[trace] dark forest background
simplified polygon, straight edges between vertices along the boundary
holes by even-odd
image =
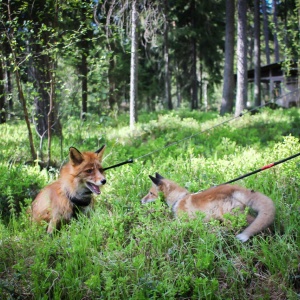
[[[85,120],[95,113],[100,117],[115,116],[122,112],[128,112],[132,130],[138,120],[139,111],[173,110],[180,107],[204,111],[212,110],[219,111],[221,115],[234,112],[237,116],[247,107],[264,103],[265,97],[260,80],[260,67],[274,63],[286,64],[287,68],[290,62],[299,62],[299,3],[293,0],[253,1],[240,0],[184,1],[180,0],[144,1],[121,1],[117,0],[99,1],[84,1],[72,0],[64,1],[42,0],[33,1],[2,1],[0,8],[0,46],[0,124],[16,118],[24,120],[27,125],[32,158],[36,158],[36,150],[32,141],[33,129],[42,141],[48,137],[48,155],[50,160],[51,135],[62,136],[63,125],[71,116]],[[255,84],[249,88],[246,74],[249,69],[254,69]]]

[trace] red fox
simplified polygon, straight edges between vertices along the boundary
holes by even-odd
[[[105,145],[95,152],[81,152],[72,146],[69,151],[69,162],[62,167],[59,179],[41,190],[33,202],[31,207],[32,219],[37,222],[46,221],[48,225],[47,231],[50,235],[54,229],[59,229],[61,223],[68,223],[72,217],[76,216],[77,211],[81,211],[86,215],[94,206],[94,199],[93,194],[100,195],[100,186],[104,185],[106,182],[101,164],[103,154],[105,149]]]
[[[251,224],[241,233],[236,236],[240,241],[245,242],[252,236],[269,227],[274,220],[275,214],[275,206],[272,200],[259,192],[255,192],[239,186],[226,184],[210,188],[202,192],[193,194],[188,192],[188,190],[180,186],[174,182],[163,177],[157,173],[155,177],[149,175],[150,179],[152,180],[153,184],[149,192],[141,201],[142,204],[154,201],[158,198],[158,193],[162,193],[166,202],[176,216],[180,215],[180,213],[187,213],[188,217],[194,217],[196,212],[202,212],[206,215],[204,221],[208,221],[212,219],[222,220],[225,213],[230,213],[233,209],[238,208],[242,211],[247,206],[251,208],[258,213],[256,218],[249,215],[247,219]]]

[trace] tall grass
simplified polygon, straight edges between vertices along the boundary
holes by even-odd
[[[254,237],[244,245],[234,237],[244,224],[242,218],[229,216],[224,224],[215,221],[203,223],[202,216],[190,221],[174,219],[172,214],[163,202],[159,201],[145,205],[140,205],[140,200],[147,192],[151,184],[148,175],[158,172],[195,192],[224,182],[300,151],[298,122],[300,113],[298,109],[273,111],[266,109],[259,114],[243,118],[200,134],[204,130],[226,120],[216,115],[183,111],[142,116],[135,132],[131,132],[124,122],[113,119],[98,120],[82,123],[70,119],[65,126],[64,154],[67,158],[69,145],[84,150],[96,150],[99,145],[105,143],[107,147],[103,164],[107,166],[133,157],[135,163],[107,171],[107,183],[98,199],[96,210],[89,219],[81,215],[52,237],[47,236],[44,226],[31,224],[25,211],[39,189],[56,178],[57,171],[48,173],[24,164],[29,156],[28,146],[25,139],[18,142],[17,133],[25,131],[25,126],[21,123],[1,125],[0,202],[2,213],[0,225],[0,294],[3,299],[300,299],[299,247],[300,243],[299,158],[239,181],[238,184],[264,193],[274,200],[277,212],[273,228]],[[60,160],[59,142],[54,140],[53,156]],[[138,157],[156,150],[161,150],[142,158]],[[182,141],[169,147],[173,141]],[[194,135],[190,140],[185,138]]]

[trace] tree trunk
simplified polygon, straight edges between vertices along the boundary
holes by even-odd
[[[48,130],[48,117],[50,101],[51,85],[52,72],[54,72],[53,67],[55,64],[52,58],[48,55],[44,55],[40,54],[34,58],[30,65],[29,72],[29,79],[33,84],[38,95],[34,98],[35,112],[35,124],[36,130],[40,138],[44,138],[47,134]],[[55,99],[51,99],[53,100],[53,110],[51,116],[52,132],[57,136],[62,136],[61,126],[59,118],[57,118],[58,114],[58,108],[55,104]],[[28,49],[31,51],[35,51],[35,53],[41,53],[42,49],[38,46],[33,49]]]
[[[207,90],[208,82],[205,80],[206,81],[202,81],[203,86],[202,90],[203,88],[203,106],[204,106],[206,113],[208,110],[208,95]]]
[[[27,126],[29,141],[31,153],[31,156],[33,161],[36,160],[37,157],[33,141],[32,131],[31,130],[29,116],[27,108],[27,106],[22,87],[21,83],[21,79],[17,65],[17,61],[16,56],[14,50],[12,50],[13,57],[14,61],[15,72],[17,88],[18,90],[20,102],[21,102],[23,109],[25,120]]]
[[[83,51],[81,56],[81,71],[82,89],[82,101],[81,116],[81,120],[85,121],[86,120],[88,95],[88,86],[87,79],[88,73],[87,56],[85,50],[87,50],[83,48],[82,51]]]
[[[81,78],[81,89],[82,93],[81,102],[81,120],[85,121],[87,117],[87,112],[88,112],[87,108],[88,104],[88,59],[90,51],[91,42],[89,41],[91,40],[93,36],[93,32],[91,29],[87,28],[86,29],[83,34],[79,43],[79,50],[81,53],[81,62],[79,67]],[[87,23],[90,20],[87,20],[87,16],[84,10],[81,10],[80,14],[81,16],[81,20]]]
[[[234,24],[235,4],[235,0],[226,0],[226,26],[225,49],[225,63],[223,79],[223,90],[221,106],[220,114],[223,115],[227,113],[231,113],[233,109],[234,85],[234,70],[233,66],[234,60]]]
[[[51,85],[52,72],[54,72],[53,67],[55,63],[52,58],[48,55],[43,55],[41,54],[34,58],[29,69],[29,79],[33,84],[38,95],[34,98],[35,112],[35,122],[36,130],[40,137],[42,138],[47,134],[48,130],[48,117],[50,101]],[[51,121],[53,133],[57,136],[62,136],[61,126],[59,118],[55,118],[58,116],[58,108],[55,104],[55,99],[52,99],[53,101],[52,121]],[[41,53],[42,49],[38,46],[33,49],[30,49],[30,51],[37,51],[34,53]]]
[[[0,55],[0,124],[5,123],[6,121],[5,101],[5,89],[4,85],[5,79],[4,73],[5,74],[3,66],[3,62],[2,55]]]
[[[165,83],[164,81],[165,91],[165,100],[167,104],[168,109],[172,111],[173,107],[171,95],[170,72],[169,61],[169,49],[168,34],[169,30],[168,15],[168,0],[164,0],[163,2],[164,8],[163,6],[164,12],[164,35],[163,33],[164,39],[164,77]]]
[[[115,82],[115,78],[113,72],[115,68],[115,64],[114,57],[110,57],[109,61],[108,78],[109,93],[108,100],[110,109],[113,110],[116,103],[117,103],[115,95],[115,86],[116,86]]]
[[[35,89],[34,104],[35,109],[34,122],[37,133],[42,138],[47,134],[48,126],[48,118],[47,116],[49,108],[49,93],[48,95],[49,88],[48,84],[50,81],[49,73],[48,71],[50,68],[49,62],[49,58],[47,55],[41,54],[43,50],[41,45],[40,45],[32,40],[28,43],[27,53],[34,53],[38,54],[34,56],[29,60],[28,75],[28,80],[33,83],[34,89]],[[35,45],[32,47],[28,45]]]
[[[279,45],[277,35],[278,29],[277,12],[277,5],[276,0],[273,0],[273,13],[274,31],[274,48],[275,62],[279,62],[280,58],[279,51]]]
[[[6,99],[7,104],[8,108],[8,115],[9,119],[11,118],[11,114],[13,111],[13,106],[14,108],[12,97],[13,90],[12,85],[11,76],[10,63],[11,62],[7,61],[6,68],[6,89],[5,91],[7,96]]]
[[[130,77],[130,128],[132,131],[135,127],[135,123],[137,122],[137,112],[136,110],[137,92],[138,66],[138,38],[137,34],[138,18],[137,5],[136,0],[133,0],[132,5],[132,18],[131,25],[132,23],[131,30],[132,30],[131,35],[131,54]]]
[[[191,76],[192,84],[192,94],[191,109],[198,109],[199,105],[198,92],[198,88],[197,67],[197,41],[195,37],[193,37],[191,43],[192,41],[192,68],[191,72],[192,72]],[[195,31],[197,30],[196,25],[196,5],[195,0],[191,1],[192,11],[192,30]]]
[[[16,82],[19,95],[19,98],[23,108],[24,116],[27,127],[28,133],[29,142],[31,154],[32,159],[34,160],[37,158],[35,149],[33,141],[32,131],[31,130],[29,117],[27,108],[27,104],[24,96],[21,83],[21,79],[19,71],[19,67],[17,62],[17,58],[14,40],[14,31],[12,30],[8,33],[7,31],[6,36],[11,49],[12,59],[14,72],[16,77]],[[10,22],[12,22],[12,18],[11,11],[10,2],[8,2],[8,18]]]
[[[192,43],[192,60],[193,58],[192,67],[192,98],[191,109],[198,109],[198,103],[199,105],[198,96],[198,87],[197,72],[197,68],[196,70],[197,64],[197,56],[196,43],[196,39],[193,38]]]
[[[32,133],[30,125],[29,117],[26,102],[21,85],[21,81],[20,76],[18,71],[15,72],[17,85],[19,94],[19,98],[22,104],[25,120],[27,127],[29,139],[30,148],[31,152],[31,156],[34,161],[37,157],[34,146]]]
[[[11,119],[13,112],[13,103],[12,96],[13,92],[12,81],[11,64],[10,59],[8,59],[1,61],[3,62],[3,66],[5,82],[4,86],[5,88],[4,94],[5,92],[5,99],[7,111],[7,115],[8,119]],[[3,48],[1,49],[4,57],[8,58],[10,53],[11,53],[11,49],[8,41],[6,40],[7,41],[3,41]]]
[[[237,42],[237,86],[236,105],[235,116],[239,116],[246,107],[247,103],[247,27],[246,29],[247,23],[246,19],[247,17],[247,0],[238,0],[238,28],[237,33],[238,31],[237,37],[238,35]]]
[[[260,67],[261,63],[260,58],[260,0],[254,0],[254,94],[255,106],[260,106],[261,104],[261,86],[260,88],[261,82],[260,84],[261,79],[260,72],[261,72]]]
[[[49,108],[47,116],[47,125],[48,145],[47,149],[48,153],[47,164],[47,168],[51,167],[50,166],[51,160],[51,151],[52,135],[53,125],[54,127],[56,121],[58,121],[59,121],[59,118],[54,118],[57,117],[54,112],[54,107],[56,96],[55,98],[56,78],[56,71],[57,67],[56,65],[57,59],[55,55],[55,54],[50,55],[50,53],[48,57],[49,63],[49,67],[48,74],[50,80],[49,81]],[[53,20],[52,21],[52,25],[54,29],[57,29],[58,13],[58,7],[56,2],[55,12],[55,16]],[[52,43],[50,44],[56,44],[56,40],[52,38]],[[60,130],[59,135],[62,139],[62,133]],[[62,147],[61,150],[62,152]]]
[[[201,58],[199,58],[200,63],[199,66],[199,81],[200,79],[199,87],[199,91],[200,97],[199,97],[201,107],[203,104],[204,84],[206,83],[204,83],[206,79],[202,78],[204,77],[203,72],[203,62],[201,62]],[[205,107],[205,110],[207,110],[207,107],[203,106]]]
[[[266,4],[266,0],[262,0],[262,4],[263,20],[263,29],[264,33],[265,47],[266,61],[269,66],[270,63],[270,55],[269,40],[269,36],[268,19],[267,8]]]
[[[48,153],[47,168],[51,167],[50,166],[51,158],[51,147],[52,137],[51,132],[52,128],[52,124],[53,116],[52,118],[53,111],[53,107],[55,99],[55,71],[54,63],[52,63],[53,65],[51,69],[52,69],[52,73],[50,75],[50,84],[49,103],[49,110],[47,116],[47,123],[48,145],[48,149],[47,147]]]
[[[176,74],[175,78],[176,82],[176,96],[177,102],[176,107],[179,108],[180,108],[182,100],[181,89],[180,81],[179,79],[179,75],[180,71],[179,70],[178,64],[176,61],[175,69]]]

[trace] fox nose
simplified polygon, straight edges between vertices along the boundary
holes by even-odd
[[[103,185],[106,183],[106,179],[102,179],[101,182],[102,186]]]

